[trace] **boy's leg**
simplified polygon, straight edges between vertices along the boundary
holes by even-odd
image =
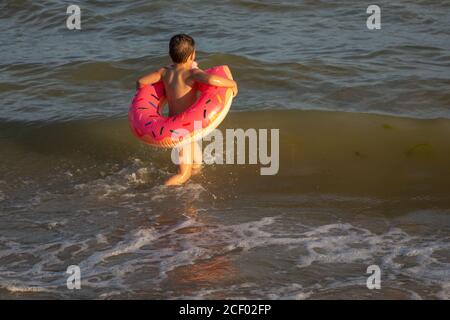
[[[168,179],[164,184],[168,186],[173,185],[178,185],[182,184],[187,181],[190,177],[192,173],[193,161],[192,149],[192,145],[189,144],[179,149],[179,173],[175,175]]]
[[[202,149],[200,148],[200,144],[201,143],[193,141],[195,142],[192,142],[193,162],[193,164],[192,169],[194,174],[200,172],[200,171],[202,167],[202,163],[203,159],[202,154]]]

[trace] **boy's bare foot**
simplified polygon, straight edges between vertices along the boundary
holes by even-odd
[[[187,179],[185,179],[182,175],[178,174],[171,177],[165,182],[165,186],[178,186],[183,184]]]
[[[165,183],[166,186],[176,186],[181,185],[184,183],[192,176],[200,173],[202,169],[202,165],[201,164],[199,165],[193,165],[190,171],[190,174],[185,172],[184,174],[179,173],[169,178]]]
[[[202,168],[202,165],[200,164],[198,165],[193,165],[192,170],[192,175],[195,175],[201,172]]]
[[[169,178],[165,183],[166,186],[173,186],[180,185],[184,183],[191,177],[192,171],[192,165],[186,165],[182,163],[181,162],[179,173]]]

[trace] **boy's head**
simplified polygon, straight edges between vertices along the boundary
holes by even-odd
[[[177,64],[186,62],[189,60],[195,61],[195,42],[193,38],[188,35],[184,34],[177,34],[170,39],[169,48],[169,54],[173,62]]]

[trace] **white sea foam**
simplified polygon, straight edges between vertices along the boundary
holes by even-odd
[[[96,237],[97,243],[102,244],[107,244],[108,242],[107,238],[106,236],[102,234],[100,234],[96,235]]]
[[[147,244],[152,242],[157,236],[156,232],[152,229],[140,229],[135,232],[132,238],[131,242],[122,243],[110,250],[102,253],[102,260],[105,260],[111,257],[117,256],[123,254],[135,252],[142,247]]]
[[[448,300],[450,299],[450,280],[444,280],[441,285],[441,289],[436,295],[439,299]]]
[[[450,286],[446,279],[450,279],[448,259],[443,258],[435,253],[444,251],[444,256],[450,252],[450,244],[441,238],[428,236],[417,238],[398,228],[391,228],[386,232],[378,234],[349,223],[337,223],[315,226],[305,226],[298,222],[287,229],[281,217],[267,217],[238,224],[205,224],[195,218],[185,216],[183,221],[167,226],[140,228],[130,230],[118,239],[104,232],[97,235],[94,242],[88,237],[84,240],[74,238],[45,244],[26,245],[17,240],[0,238],[0,257],[22,254],[18,258],[29,256],[34,265],[30,268],[24,268],[27,262],[0,264],[0,283],[5,283],[11,279],[34,279],[38,274],[40,280],[32,287],[24,280],[9,285],[9,291],[22,292],[50,288],[61,285],[61,276],[67,266],[62,253],[71,252],[71,263],[80,259],[77,263],[81,266],[84,288],[96,288],[97,297],[108,298],[123,290],[132,291],[136,283],[128,280],[149,269],[149,265],[156,270],[151,277],[142,278],[149,286],[158,286],[180,267],[187,266],[219,256],[230,256],[231,261],[262,251],[273,252],[273,265],[277,266],[276,257],[289,251],[289,256],[296,261],[298,272],[302,273],[306,270],[314,270],[320,265],[323,270],[333,270],[337,264],[360,265],[362,270],[370,264],[379,264],[386,276],[384,280],[394,288],[398,278],[406,278],[420,286],[441,288],[430,295],[437,298],[445,299],[449,297]],[[364,287],[366,274],[344,274],[341,278],[323,276],[315,280],[315,284],[306,284],[299,278],[291,283],[281,281],[259,286],[238,287],[234,284],[206,290],[199,288],[190,297],[205,297],[226,292],[227,296],[245,298],[245,292],[249,297],[275,299],[301,299],[314,298],[315,294],[332,290],[343,290],[351,286]],[[423,294],[410,288],[400,288],[413,299],[421,299]],[[187,228],[200,228],[198,232],[179,232]],[[165,297],[176,297],[171,292]],[[194,185],[192,190],[202,190]],[[293,233],[296,225],[299,232]]]
[[[442,287],[441,291],[434,296],[442,298],[448,296],[448,286],[444,279],[450,279],[450,264],[446,261],[441,261],[433,257],[433,253],[440,250],[450,253],[450,243],[441,240],[432,238],[419,238],[412,236],[400,229],[394,227],[384,234],[375,234],[366,229],[357,227],[350,224],[332,224],[320,226],[306,232],[299,233],[297,237],[283,237],[281,232],[271,227],[276,219],[271,216],[260,220],[236,225],[219,227],[202,233],[201,238],[194,235],[187,235],[188,238],[198,237],[189,244],[201,247],[223,242],[224,250],[215,252],[220,254],[239,248],[247,251],[258,248],[266,248],[277,245],[282,252],[289,244],[291,250],[296,246],[307,251],[298,256],[298,269],[312,268],[316,265],[357,264],[364,268],[374,263],[379,263],[384,273],[390,274],[389,283],[395,283],[397,277],[407,277],[418,284]],[[409,266],[397,261],[403,257],[415,258],[415,266]],[[413,290],[402,288],[402,290],[410,295],[411,299],[420,299],[421,295]],[[300,297],[309,297],[314,288],[307,288],[296,293]],[[361,274],[354,285],[365,287],[366,274]],[[345,288],[353,283],[345,277],[339,283]],[[198,255],[191,247],[192,259],[196,259],[193,252]],[[292,293],[291,298],[296,295]]]
[[[74,189],[87,195],[94,195],[100,199],[107,199],[118,196],[122,196],[130,198],[130,194],[134,194],[129,190],[134,190],[134,188],[151,183],[152,182],[152,178],[160,176],[162,171],[156,168],[151,164],[144,165],[140,159],[133,159],[131,164],[121,169],[110,174],[102,172],[101,177],[88,182],[78,184],[74,186]]]
[[[37,292],[42,292],[47,291],[46,289],[42,287],[38,287],[28,286],[29,287],[23,286],[7,285],[6,284],[5,289],[13,293],[26,293],[30,292],[34,293]]]

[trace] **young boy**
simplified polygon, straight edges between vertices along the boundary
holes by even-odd
[[[146,85],[153,84],[162,80],[164,84],[169,110],[169,116],[174,116],[184,111],[196,101],[197,97],[197,92],[195,83],[199,82],[219,87],[227,87],[232,88],[234,97],[238,92],[236,81],[214,75],[208,74],[197,68],[195,43],[192,37],[184,34],[179,34],[172,37],[169,44],[169,54],[173,62],[170,66],[164,67],[140,78],[137,84],[139,88]],[[180,162],[178,174],[174,175],[165,182],[166,185],[180,185],[187,181],[191,175],[200,171],[202,161],[201,157],[202,153],[197,143],[193,142],[178,149]]]

